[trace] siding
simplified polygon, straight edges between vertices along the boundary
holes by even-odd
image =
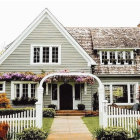
[[[48,72],[54,72],[66,69],[70,70],[70,72],[90,72],[90,67],[87,66],[88,63],[86,61],[79,53],[67,40],[51,22],[46,18],[35,28],[35,29],[15,50],[0,66],[0,72],[21,72],[30,71],[36,73],[40,73],[43,71],[41,70]],[[61,45],[61,64],[59,65],[30,65],[30,58],[31,44],[45,44],[50,45]],[[6,92],[9,99],[10,99],[11,90],[11,86],[10,82],[6,82]],[[44,105],[46,106],[51,103],[50,98],[51,100],[51,96],[49,95],[44,95]]]
[[[4,72],[19,71],[21,72],[26,71],[31,71],[36,73],[40,73],[43,70],[47,72],[52,71],[57,71],[67,69],[71,71],[71,72],[75,72],[77,71],[79,72],[84,71],[89,72],[90,68],[91,67],[87,67],[87,63],[83,57],[77,51],[67,40],[57,29],[46,17],[36,28],[17,48],[0,66],[0,72]],[[31,44],[40,44],[61,45],[61,65],[30,65],[30,48]]]

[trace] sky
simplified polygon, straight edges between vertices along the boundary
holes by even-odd
[[[42,9],[48,8],[51,12],[64,26],[69,27],[67,26],[78,27],[136,27],[140,22],[140,0],[0,0],[0,48],[2,48],[17,38],[17,36],[21,34],[21,33],[38,15],[40,13],[44,10]]]

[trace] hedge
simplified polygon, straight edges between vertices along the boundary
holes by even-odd
[[[54,117],[55,113],[55,110],[52,108],[44,108],[43,111],[43,117]]]
[[[2,108],[4,109],[0,109],[0,115],[7,115],[14,114],[26,111],[34,108],[7,108],[9,109]],[[52,108],[44,108],[43,111],[43,117],[54,117],[55,113],[55,110]]]
[[[1,109],[0,110],[0,115],[7,115],[19,113],[25,111],[32,109],[34,108],[3,108]]]

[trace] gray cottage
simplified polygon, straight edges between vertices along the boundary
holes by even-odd
[[[12,100],[19,99],[23,97],[32,98],[37,97],[37,88],[39,85],[39,81],[32,77],[44,73],[50,73],[63,71],[92,73],[93,74],[100,78],[104,86],[106,99],[110,104],[114,103],[121,106],[130,106],[137,102],[138,102],[140,77],[139,78],[140,70],[140,27],[128,28],[102,28],[64,27],[46,8],[11,44],[7,46],[4,52],[0,57],[0,71],[1,75],[0,80],[0,93],[7,93],[8,98]],[[79,82],[75,80],[68,80],[68,78],[59,79],[47,82],[43,84],[44,90],[43,95],[44,107],[46,107],[50,104],[55,104],[58,110],[70,110],[77,109],[77,105],[81,103],[84,104],[87,110],[91,110],[95,94],[98,94],[98,85],[95,79],[94,84],[87,82]]]

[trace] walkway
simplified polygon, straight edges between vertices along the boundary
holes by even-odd
[[[50,135],[49,135],[47,140],[92,140],[92,136],[85,124],[83,122],[80,116],[57,116],[57,118],[56,116],[52,125]]]

